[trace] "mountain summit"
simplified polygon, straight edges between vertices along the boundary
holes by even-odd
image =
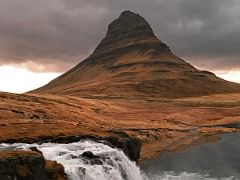
[[[103,53],[117,49],[122,48],[124,48],[138,44],[148,44],[153,46],[154,45],[162,45],[165,49],[163,50],[167,51],[171,50],[166,46],[160,42],[160,41],[155,35],[151,27],[145,19],[139,15],[134,13],[130,11],[124,11],[119,17],[119,18],[115,20],[108,26],[108,30],[106,36],[98,46],[94,52],[94,54]]]
[[[108,26],[107,34],[94,51],[89,57],[67,72],[44,86],[31,92],[32,93],[43,93],[72,95],[76,96],[95,97],[136,98],[137,97],[160,97],[172,98],[208,95],[218,93],[229,93],[240,92],[240,84],[229,82],[217,77],[211,72],[199,70],[173,54],[169,47],[157,38],[148,22],[141,15],[128,11],[124,11],[121,15]]]

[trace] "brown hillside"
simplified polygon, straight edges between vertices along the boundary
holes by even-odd
[[[169,47],[158,39],[154,34],[153,30],[145,19],[139,15],[129,11],[124,11],[119,18],[113,21],[109,26],[106,36],[97,47],[93,53],[89,57],[67,72],[45,86],[31,92],[32,93],[40,93],[61,94],[88,97],[98,96],[103,97],[143,97],[165,97],[170,98],[208,95],[218,93],[229,93],[240,92],[240,85],[238,84],[226,81],[215,76],[213,73],[196,69],[188,63],[173,54]]]
[[[127,135],[138,138],[143,144],[141,155],[141,159],[150,158],[166,151],[170,151],[187,147],[195,143],[201,143],[205,138],[213,134],[233,132],[239,131],[240,120],[240,94],[215,95],[203,97],[186,98],[166,100],[160,99],[154,101],[138,100],[110,99],[99,100],[68,96],[46,95],[21,95],[5,93],[0,93],[0,142],[43,142],[47,140],[60,140],[66,139],[71,141],[72,137],[90,138],[118,137],[120,138]]]

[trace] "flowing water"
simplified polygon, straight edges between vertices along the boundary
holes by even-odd
[[[209,143],[190,148],[184,151],[176,153],[172,152],[171,153],[167,153],[158,158],[145,162],[142,166],[142,168],[146,174],[150,177],[151,180],[161,179],[198,180],[206,179],[208,180],[212,179],[231,180],[240,180],[240,133],[233,133],[229,134],[221,135],[219,141],[215,143]]]
[[[63,165],[70,180],[206,180],[214,180],[218,179],[227,180],[238,180],[240,172],[239,162],[240,162],[238,149],[240,146],[239,139],[235,139],[231,136],[224,136],[222,140],[217,145],[213,143],[213,146],[221,147],[219,151],[228,151],[230,152],[225,154],[235,154],[234,159],[227,160],[228,156],[218,156],[221,162],[217,159],[213,159],[217,157],[210,158],[212,148],[202,150],[210,145],[203,145],[199,147],[191,149],[179,154],[177,153],[172,154],[170,153],[151,161],[146,162],[142,167],[143,171],[133,162],[128,159],[122,151],[115,149],[104,144],[91,141],[83,141],[67,144],[61,144],[47,143],[39,145],[37,144],[0,144],[0,151],[19,149],[27,150],[31,147],[36,147],[43,152],[44,157],[49,160],[55,160]],[[227,173],[217,177],[214,173],[204,172],[205,167],[208,168],[218,169],[218,167],[224,167]],[[91,158],[84,157],[82,154],[87,151],[91,151],[95,156]],[[197,156],[197,158],[191,158],[191,162],[186,154]],[[204,152],[201,154],[193,154],[199,151]],[[233,144],[237,148],[232,148],[229,144]],[[204,163],[197,160],[201,158]],[[235,140],[231,143],[228,140]],[[220,163],[226,163],[225,166]],[[209,159],[205,159],[207,155]],[[217,152],[214,150],[213,154]],[[213,161],[217,162],[215,165]],[[223,176],[228,174],[230,176]]]
[[[39,145],[35,144],[14,144],[10,145],[6,144],[2,144],[0,147],[0,151],[14,149],[20,149],[27,150],[31,147],[37,147],[43,154],[46,159],[51,160],[55,160],[63,165],[68,176],[72,180],[144,180],[140,172],[140,168],[136,166],[136,164],[128,159],[123,152],[103,144],[90,141],[81,141],[76,143],[66,144],[61,144],[47,143]],[[87,151],[91,151],[96,157],[92,158],[87,158],[80,155]]]

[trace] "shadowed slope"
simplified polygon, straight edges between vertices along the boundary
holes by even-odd
[[[160,41],[154,34],[152,29],[146,20],[139,15],[129,11],[124,11],[119,18],[115,20],[109,25],[107,34],[91,55],[72,69],[48,84],[36,90],[31,93],[39,93],[62,94],[78,96],[93,97],[104,97],[133,98],[145,96],[146,97],[165,97],[169,98],[208,95],[218,93],[227,93],[240,92],[240,85],[236,83],[232,83],[216,77],[213,73],[205,71],[200,71],[173,54],[168,46]]]

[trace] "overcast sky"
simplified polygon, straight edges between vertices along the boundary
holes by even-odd
[[[167,43],[176,54],[188,61],[201,68],[216,71],[230,71],[240,70],[240,0],[117,0],[20,0],[0,0],[0,66],[7,65],[13,65],[26,68],[34,72],[63,72],[70,68],[88,56],[104,36],[106,32],[108,24],[113,20],[118,17],[123,10],[130,10],[138,13],[145,17],[152,26],[156,34],[163,42]]]

